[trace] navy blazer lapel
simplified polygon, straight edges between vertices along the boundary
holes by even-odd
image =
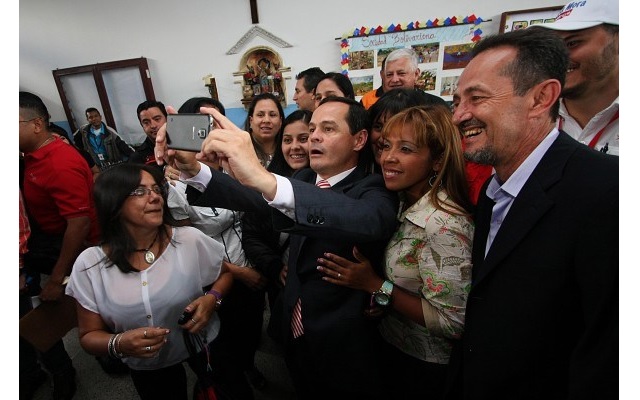
[[[547,194],[548,189],[561,179],[565,164],[576,148],[572,142],[578,143],[563,132],[551,146],[531,175],[514,201],[494,240],[486,257],[480,264],[474,274],[473,284],[476,285],[496,267],[520,242],[554,204],[554,199]],[[482,254],[474,252],[474,255],[482,257],[485,247],[476,250]],[[487,225],[486,230],[482,229],[486,245]],[[490,210],[489,217],[484,223],[490,224]],[[480,257],[475,260],[482,260]]]
[[[330,190],[338,190],[342,192],[348,191],[353,185],[366,176],[366,172],[362,167],[358,166],[357,168],[334,186],[331,187]],[[296,261],[296,266],[298,265],[297,261],[300,251],[306,240],[306,236],[300,235],[295,235],[290,242],[290,251],[289,258]],[[311,168],[306,168],[294,174],[293,179],[296,179],[315,185],[316,181],[317,175]]]

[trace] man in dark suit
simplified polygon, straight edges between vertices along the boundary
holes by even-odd
[[[182,179],[188,178],[200,182],[205,194],[195,204],[247,210],[267,209],[275,228],[291,234],[287,281],[282,296],[282,310],[271,315],[281,323],[274,330],[280,330],[285,348],[285,357],[297,392],[301,399],[330,398],[385,398],[383,388],[385,368],[391,367],[383,362],[383,344],[376,329],[377,321],[367,318],[363,312],[371,305],[368,294],[325,282],[317,269],[317,259],[327,251],[352,259],[354,246],[367,255],[381,274],[382,253],[396,225],[397,197],[385,188],[382,176],[370,173],[372,157],[368,143],[368,119],[365,109],[358,103],[350,99],[333,97],[324,100],[313,114],[310,124],[310,150],[311,168],[302,170],[290,179],[270,173],[260,165],[248,134],[238,128],[216,111],[210,111],[220,128],[214,130],[204,142],[201,155],[216,158],[246,189],[240,191],[225,175],[191,163],[180,166]],[[156,156],[162,158],[164,131],[160,130],[156,147]],[[315,186],[321,180],[329,181],[330,190]],[[200,174],[210,175],[200,180]]]
[[[483,39],[474,48],[474,57],[462,73],[454,98],[454,119],[465,141],[465,156],[474,161],[492,165],[497,173],[483,186],[476,214],[476,231],[473,246],[473,278],[466,311],[465,333],[455,348],[450,361],[451,376],[448,399],[610,399],[618,397],[618,287],[619,266],[618,158],[589,149],[555,128],[554,123],[558,115],[558,102],[568,65],[566,45],[551,31],[533,27]]]

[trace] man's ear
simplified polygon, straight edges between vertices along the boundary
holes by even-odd
[[[368,136],[368,132],[365,128],[357,133],[353,135],[352,135],[354,139],[354,151],[360,151],[366,144]]]
[[[42,132],[44,128],[46,128],[44,119],[40,118],[35,118],[33,122],[34,124],[34,130],[36,133],[40,133]]]
[[[532,93],[531,116],[539,116],[549,111],[553,106],[559,97],[561,92],[561,85],[559,81],[554,79],[548,79],[531,88]]]

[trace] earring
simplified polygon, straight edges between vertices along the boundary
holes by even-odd
[[[435,174],[429,178],[428,182],[431,188],[432,187],[434,186],[434,181],[437,177],[437,174]]]

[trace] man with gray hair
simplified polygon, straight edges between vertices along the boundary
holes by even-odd
[[[415,52],[409,48],[401,48],[393,51],[387,56],[383,62],[380,74],[382,81],[382,86],[377,89],[372,90],[364,94],[360,102],[367,110],[387,91],[398,88],[414,88],[417,80],[420,74],[420,70],[418,66],[418,58]]]

